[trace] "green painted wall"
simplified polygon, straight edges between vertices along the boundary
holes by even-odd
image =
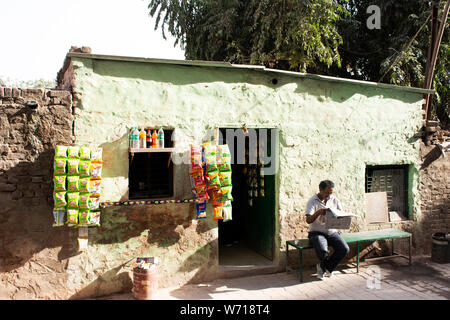
[[[239,127],[245,124],[250,128],[278,128],[280,132],[278,197],[276,259],[279,260],[284,241],[293,236],[306,236],[307,227],[302,218],[307,200],[317,191],[320,180],[331,179],[336,183],[335,192],[346,208],[362,216],[353,229],[364,229],[365,164],[410,164],[410,203],[414,216],[420,215],[418,195],[419,142],[415,136],[421,125],[422,94],[395,88],[389,88],[358,83],[328,81],[246,69],[205,67],[124,61],[117,61],[74,57],[75,93],[78,98],[74,103],[76,114],[74,129],[77,144],[96,144],[104,147],[104,163],[102,201],[127,199],[128,183],[128,132],[131,125],[176,127],[176,147],[178,156],[186,155],[190,143],[205,140],[211,136],[215,127]],[[206,236],[193,242],[182,250],[183,254],[195,252],[209,263],[208,270],[217,266],[210,260],[218,258],[214,247],[217,225],[210,216],[208,224],[211,232]],[[192,198],[186,165],[175,166],[175,198]],[[119,254],[129,246],[134,246],[136,241],[132,238],[126,241],[109,244],[94,243],[92,249],[104,252],[104,258]],[[193,208],[181,207],[186,219],[194,219]],[[179,276],[180,270],[171,275],[179,281],[188,281],[189,276]],[[172,206],[169,213],[180,211],[178,207]],[[279,79],[275,86],[271,82],[273,78]],[[71,262],[75,265],[82,263],[78,260]],[[149,249],[159,247],[150,244]],[[122,227],[127,228],[125,220]]]

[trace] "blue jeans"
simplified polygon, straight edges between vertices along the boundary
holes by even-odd
[[[308,237],[312,246],[313,246],[319,259],[321,267],[323,271],[327,270],[330,272],[334,271],[337,266],[341,261],[349,252],[349,246],[341,236],[339,232],[337,232],[330,234],[326,234],[318,232],[309,232]],[[329,255],[328,244],[334,249],[334,253],[330,256]]]

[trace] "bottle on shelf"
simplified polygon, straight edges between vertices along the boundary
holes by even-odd
[[[158,147],[160,148],[164,148],[164,132],[162,128],[161,126],[158,132]]]
[[[156,130],[154,130],[152,136],[152,148],[158,148],[158,136],[156,132]]]
[[[146,139],[146,148],[152,148],[152,137],[151,130],[149,129],[147,130]]]
[[[137,126],[133,126],[131,129],[130,134],[130,148],[139,148],[139,132]]]
[[[141,128],[141,129],[139,133],[139,148],[146,148],[146,134],[144,128]]]

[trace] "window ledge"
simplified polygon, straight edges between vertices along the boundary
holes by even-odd
[[[145,153],[162,152],[171,152],[171,153],[175,151],[175,148],[129,148],[129,152],[132,153]]]

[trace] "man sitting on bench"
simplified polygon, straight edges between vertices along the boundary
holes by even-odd
[[[322,280],[324,275],[330,276],[340,262],[349,252],[349,248],[347,244],[336,229],[327,229],[325,225],[325,215],[328,208],[334,208],[342,210],[339,200],[332,194],[334,190],[334,183],[329,180],[325,180],[319,183],[319,193],[310,198],[307,204],[306,213],[306,221],[310,226],[310,231],[308,235],[310,243],[314,248],[320,262],[317,265],[317,277]],[[334,251],[333,255],[329,256],[328,244],[333,247]]]

